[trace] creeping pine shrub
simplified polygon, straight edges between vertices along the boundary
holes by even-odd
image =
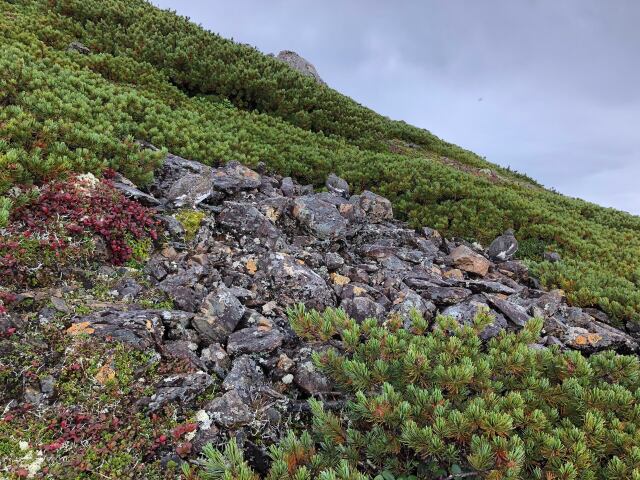
[[[473,325],[461,326],[451,318],[439,317],[431,330],[420,315],[411,314],[411,329],[401,329],[402,322],[393,319],[382,325],[372,318],[359,324],[337,309],[321,313],[297,307],[289,311],[290,323],[298,335],[312,344],[332,339],[341,346],[314,354],[314,364],[342,389],[349,401],[340,412],[324,410],[322,402],[311,398],[311,426],[302,434],[291,431],[285,439],[270,448],[271,464],[268,480],[284,479],[363,480],[462,478],[516,480],[640,479],[640,360],[636,357],[604,352],[586,358],[580,352],[533,348],[529,345],[538,339],[543,321],[534,318],[519,332],[504,333],[484,344],[477,335],[492,321],[489,312],[479,311]],[[212,479],[256,479],[234,442],[223,451],[206,449],[202,477]]]
[[[53,181],[44,185],[30,201],[17,207],[11,212],[8,225],[5,229],[6,234],[0,241],[0,273],[18,283],[28,280],[38,270],[55,268],[73,259],[88,258],[94,246],[94,238],[99,237],[105,242],[110,260],[115,264],[122,264],[131,258],[136,245],[144,244],[158,237],[155,228],[157,223],[151,211],[138,203],[128,199],[106,179],[99,180],[91,175],[76,175],[64,180]]]

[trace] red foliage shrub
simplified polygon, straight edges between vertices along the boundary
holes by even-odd
[[[24,278],[25,264],[30,259],[34,263],[48,254],[57,259],[64,254],[69,257],[81,255],[84,247],[83,242],[96,235],[105,240],[111,260],[114,264],[122,264],[131,258],[132,250],[128,243],[130,239],[157,238],[156,227],[157,223],[151,211],[133,200],[128,199],[114,187],[109,179],[98,180],[93,177],[73,176],[66,180],[50,182],[42,187],[36,199],[15,209],[11,215],[5,238],[0,241],[0,272],[15,274],[22,271]],[[34,249],[41,250],[34,254]]]

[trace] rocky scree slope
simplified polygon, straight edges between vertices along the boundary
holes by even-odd
[[[0,317],[1,332],[27,331],[35,318],[42,329],[63,317],[63,327],[51,337],[38,337],[40,352],[53,352],[38,375],[22,377],[2,401],[7,414],[23,418],[57,409],[64,398],[71,410],[83,407],[69,399],[68,372],[89,370],[93,388],[120,382],[124,347],[143,356],[142,365],[128,374],[135,387],[119,390],[117,401],[146,418],[174,418],[165,426],[175,432],[173,445],[163,433],[154,439],[146,460],[161,462],[160,472],[183,460],[197,458],[205,444],[223,445],[232,436],[242,445],[251,464],[259,471],[266,471],[268,460],[266,445],[276,441],[308,411],[307,398],[322,398],[327,406],[344,404],[344,395],[312,364],[312,353],[326,347],[306,343],[292,331],[286,312],[300,302],[312,309],[340,308],[357,321],[401,319],[409,330],[415,311],[431,324],[437,315],[447,315],[469,326],[479,310],[488,312],[493,320],[479,335],[486,341],[505,331],[520,331],[534,316],[544,319],[544,336],[532,347],[542,349],[554,346],[590,354],[610,349],[623,353],[637,353],[639,333],[612,328],[604,312],[568,306],[562,290],[544,291],[522,262],[512,259],[518,243],[509,230],[486,249],[457,239],[447,239],[431,228],[416,230],[394,219],[390,201],[369,191],[352,196],[347,182],[333,174],[327,178],[325,192],[267,172],[261,165],[255,171],[235,162],[216,168],[168,154],[153,183],[143,190],[119,174],[112,185],[132,199],[154,209],[163,226],[165,241],[135,268],[113,268],[105,265],[77,280],[63,273],[60,288],[17,292],[11,310]],[[67,432],[26,462],[27,452],[21,452],[5,470],[24,473],[26,465],[41,458],[38,468],[82,468],[59,456],[63,445],[75,445]],[[79,347],[60,342],[59,335],[91,344],[103,356],[93,368],[72,360]],[[17,352],[21,337],[8,335],[0,341],[1,363]],[[123,345],[105,353],[94,345]],[[66,350],[56,351],[56,345],[66,345]],[[108,288],[95,284],[98,277]]]

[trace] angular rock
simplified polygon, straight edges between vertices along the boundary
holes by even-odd
[[[250,423],[253,419],[253,413],[236,390],[231,390],[219,397],[214,399],[205,406],[205,409],[216,424],[226,429],[236,429]]]
[[[491,262],[465,245],[459,245],[451,251],[450,256],[452,263],[461,270],[476,274],[484,277],[488,272]]]
[[[319,239],[334,239],[344,236],[348,225],[347,221],[340,213],[335,206],[321,199],[316,195],[306,195],[295,199],[292,211],[293,217],[297,219],[304,228]]]
[[[198,162],[187,160],[169,153],[150,188],[156,198],[162,199],[173,207],[194,207],[211,196],[213,191],[212,184],[213,169]]]
[[[501,235],[496,238],[490,245],[487,252],[490,258],[495,261],[501,261],[510,260],[518,250],[518,243],[514,235],[514,231],[512,229],[508,229]]]
[[[164,311],[160,310],[121,311],[112,309],[106,309],[99,312],[81,318],[74,322],[67,331],[70,334],[83,334],[96,335],[104,338],[109,337],[121,342],[129,344],[139,349],[143,350],[155,347],[161,343],[164,332],[162,317]]]
[[[319,84],[325,85],[325,82],[320,77],[314,66],[308,61],[295,52],[288,50],[284,50],[279,52],[276,58],[285,63],[290,67],[303,75],[311,77]]]
[[[222,191],[228,194],[237,192],[243,190],[248,190],[255,189],[261,186],[261,176],[256,172],[242,165],[236,161],[231,161],[221,168],[213,169],[212,184],[214,189]]]
[[[278,328],[270,328],[259,326],[257,327],[251,327],[239,330],[230,335],[227,344],[227,352],[231,355],[250,353],[261,353],[270,352],[281,346],[285,336],[280,332]]]
[[[484,294],[491,305],[497,309],[516,325],[519,327],[524,327],[531,318],[527,313],[525,308],[495,295]]]
[[[333,173],[331,173],[327,178],[325,184],[328,190],[332,193],[340,196],[345,198],[349,198],[349,186],[347,182]]]
[[[490,311],[490,314],[494,317],[494,321],[483,330],[479,335],[483,340],[487,340],[496,336],[507,327],[507,321],[503,316],[490,310],[489,306],[483,300],[481,296],[475,296],[464,302],[450,306],[442,312],[442,316],[449,316],[455,318],[461,325],[472,325],[477,313],[485,309]]]
[[[362,194],[352,196],[350,202],[360,207],[365,214],[368,220],[373,223],[379,223],[384,221],[393,219],[393,211],[391,203],[388,199],[367,190],[365,190]]]
[[[324,393],[328,393],[333,390],[332,383],[325,375],[318,371],[310,360],[299,364],[294,373],[294,382],[301,390],[310,395],[318,395]]]
[[[351,299],[344,299],[339,306],[352,318],[358,322],[361,322],[368,318],[375,318],[379,320],[384,320],[386,313],[385,309],[381,305],[367,297],[363,296],[358,296]]]
[[[433,286],[428,288],[423,294],[424,297],[432,301],[437,305],[450,305],[459,303],[472,295],[471,291],[465,288],[457,287],[445,287]]]
[[[260,258],[261,269],[268,275],[273,287],[273,291],[281,304],[288,305],[301,302],[312,308],[323,310],[327,307],[335,305],[335,293],[319,275],[307,266],[300,263],[292,256],[282,253],[273,253]]]
[[[284,240],[282,232],[264,215],[255,207],[249,204],[234,202],[225,202],[224,207],[218,217],[218,222],[232,233],[237,234],[239,233],[257,238],[270,247],[281,248],[284,244]]]
[[[213,383],[210,375],[200,371],[195,373],[175,375],[164,379],[157,385],[155,394],[151,397],[151,401],[148,405],[149,410],[153,412],[161,408],[170,402],[179,401],[181,405],[186,406]]]
[[[236,297],[232,294],[231,290],[223,286],[211,293],[204,299],[200,312],[193,318],[192,322],[194,327],[200,334],[203,339],[208,342],[222,342],[234,331],[245,312],[245,308]]]

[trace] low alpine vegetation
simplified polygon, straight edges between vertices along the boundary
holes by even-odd
[[[280,444],[272,447],[269,479],[375,480],[428,478],[521,479],[558,480],[596,479],[619,480],[640,478],[640,361],[635,357],[606,352],[587,357],[578,352],[535,347],[543,322],[534,318],[518,333],[504,333],[484,344],[478,336],[492,318],[480,310],[472,326],[461,326],[451,318],[440,317],[431,331],[422,317],[412,314],[410,330],[402,329],[400,319],[392,319],[381,326],[374,319],[358,324],[341,311],[329,309],[322,314],[299,307],[289,312],[292,328],[312,345],[332,343],[334,347],[315,354],[313,362],[347,394],[348,401],[340,411],[325,410],[321,401],[310,400],[312,427],[303,433],[292,431]],[[235,442],[231,442],[223,451],[207,448],[202,478],[252,480],[258,478],[245,461]]]
[[[114,188],[109,180],[97,178],[90,174],[71,176],[65,180],[52,181],[39,188],[27,189],[19,195],[20,205],[13,209],[9,223],[0,242],[0,272],[3,276],[5,284],[25,284],[42,283],[52,273],[73,262],[86,260],[101,253],[114,264],[122,264],[131,258],[139,246],[157,238],[156,221],[150,211],[136,202],[129,200],[120,192]],[[102,245],[102,252],[99,251],[98,243]]]

